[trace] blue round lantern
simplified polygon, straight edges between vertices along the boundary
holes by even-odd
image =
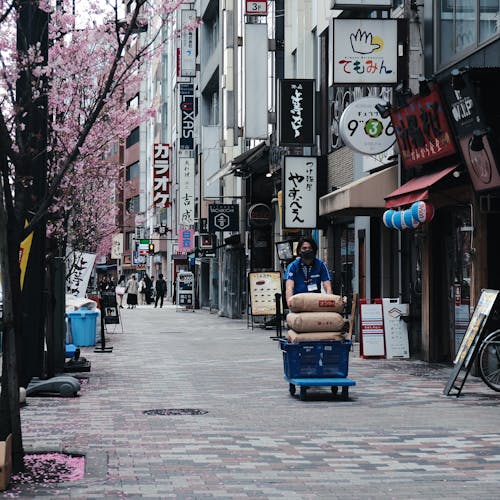
[[[383,215],[383,222],[386,227],[392,229],[394,228],[392,221],[393,216],[395,212],[394,210],[390,209],[391,210],[386,210]]]
[[[413,214],[411,209],[407,209],[403,211],[403,218],[404,222],[408,228],[413,228],[413,229],[417,228],[420,224],[421,223],[417,220],[413,218]]]
[[[402,211],[395,211],[393,215],[392,221],[393,227],[399,230],[402,230],[406,228],[406,226],[404,223],[402,216]]]

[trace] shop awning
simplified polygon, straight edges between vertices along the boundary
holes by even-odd
[[[385,197],[385,208],[393,208],[411,204],[417,201],[427,200],[429,197],[431,187],[455,170],[458,166],[454,165],[446,168],[438,172],[433,173],[414,178],[409,181],[398,188]]]
[[[357,180],[320,198],[319,205],[319,214],[323,216],[328,215],[365,215],[378,214],[385,208],[384,193],[389,192],[397,187],[398,180],[397,169],[397,165],[390,167]]]
[[[115,264],[97,264],[95,267],[96,271],[100,272],[104,272],[117,269],[117,265]]]
[[[269,145],[268,147],[264,141],[258,145],[248,150],[236,157],[225,166],[207,179],[207,185],[210,185],[217,180],[232,174],[236,176],[245,177],[260,170],[268,171],[268,159]]]

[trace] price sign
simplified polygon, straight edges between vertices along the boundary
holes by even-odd
[[[245,14],[248,15],[267,15],[268,12],[267,7],[267,1],[263,0],[251,1],[247,0],[246,3],[246,9]]]

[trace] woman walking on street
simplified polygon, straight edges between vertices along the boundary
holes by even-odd
[[[139,286],[135,275],[134,273],[128,281],[126,286],[127,300],[127,309],[131,309],[135,308],[138,302],[138,292]]]
[[[118,281],[117,285],[115,289],[115,293],[117,298],[117,303],[120,308],[123,308],[123,299],[125,292],[126,284],[126,280],[125,275],[122,274],[119,278]]]

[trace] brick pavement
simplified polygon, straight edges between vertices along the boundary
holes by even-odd
[[[78,398],[30,397],[22,412],[24,443],[27,451],[69,451],[87,454],[86,477],[81,481],[53,486],[25,487],[0,494],[0,498],[21,497],[88,499],[108,498],[155,499],[170,498],[193,499],[228,498],[370,499],[387,498],[499,498],[500,484],[500,434],[498,412],[500,397],[477,379],[469,378],[460,399],[441,395],[451,368],[410,361],[364,360],[351,352],[349,376],[357,381],[345,403],[325,389],[310,389],[308,402],[291,397],[284,381],[281,354],[270,330],[248,329],[245,320],[230,320],[205,311],[179,312],[172,306],[156,309],[147,306],[122,311],[125,333],[110,334],[107,341],[115,347],[111,354],[95,354],[92,348],[83,348],[83,355],[93,362]],[[207,412],[199,415],[145,415],[145,410],[198,409]]]

